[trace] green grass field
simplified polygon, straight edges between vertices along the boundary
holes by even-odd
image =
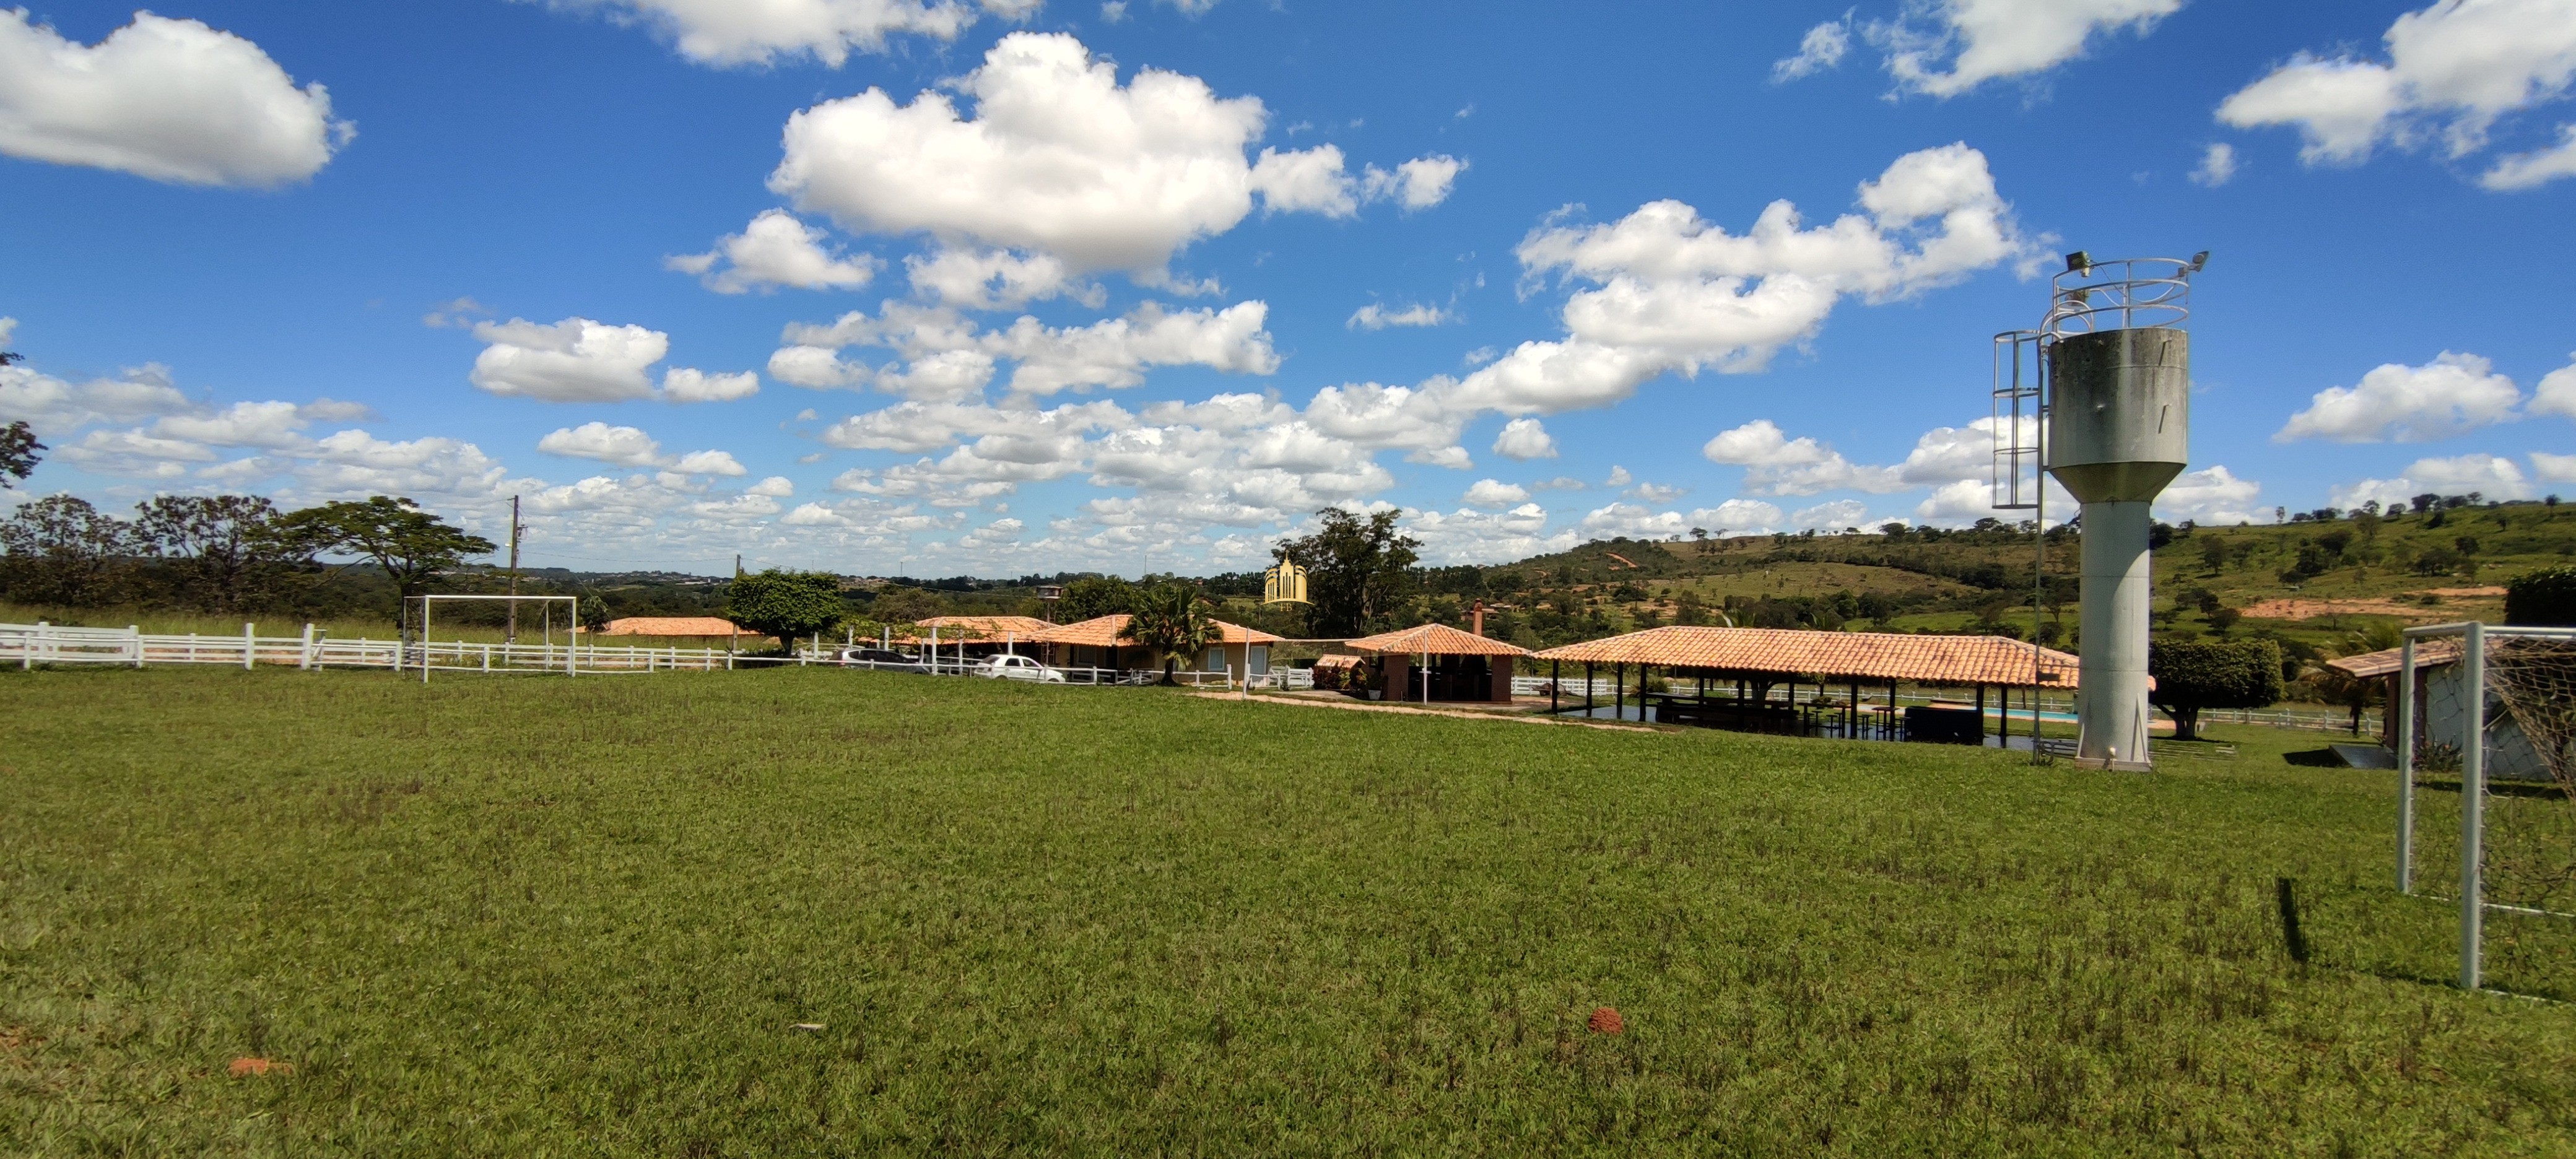
[[[791,669],[658,677],[453,679],[425,688],[383,674],[208,671],[0,672],[0,1152],[19,1154],[741,1155],[942,1154],[1905,1154],[2566,1155],[2576,1148],[2576,1012],[2562,1004],[2454,991],[2450,911],[2390,892],[2390,780],[2284,761],[2316,741],[2218,729],[2241,759],[2136,776],[2037,768],[2000,752],[1454,720],[1215,701],[1156,691],[1065,689]],[[2297,879],[2312,961],[2287,956],[2273,885]],[[243,1055],[290,1064],[293,1073],[230,1077]],[[1623,1035],[1585,1028],[1601,1005],[1624,1013]],[[2497,979],[2563,991],[2576,977]]]

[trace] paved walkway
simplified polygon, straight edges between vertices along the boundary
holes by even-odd
[[[1576,727],[1615,731],[1653,733],[1665,731],[1643,725],[1576,720],[1510,713],[1492,710],[1426,708],[1416,705],[1352,700],[1336,696],[1330,699],[1310,699],[1302,696],[1265,694],[1248,698],[1253,703],[1279,704],[1356,711],[1438,716],[1458,719],[1511,721],[1549,726]],[[1246,699],[1235,692],[1199,692],[1194,694],[1201,698],[1232,701]]]

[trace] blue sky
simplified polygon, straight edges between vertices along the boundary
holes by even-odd
[[[1984,511],[1989,334],[2037,322],[2059,255],[2215,255],[2194,289],[2194,462],[2162,513],[2225,523],[2415,493],[2576,494],[2576,230],[2576,0],[2230,5],[2201,0],[1990,0],[1842,5],[1437,6],[1146,0],[777,0],[752,14],[722,0],[462,1],[444,5],[50,4],[1,18],[0,306],[24,365],[0,372],[0,417],[35,421],[52,458],[2,503],[66,491],[118,509],[157,492],[252,490],[291,504],[376,492],[404,494],[489,534],[523,495],[536,564],[720,571],[732,558],[868,574],[1240,569],[1327,504],[1400,506],[1434,562],[1504,560],[1597,537],[1968,522]]]

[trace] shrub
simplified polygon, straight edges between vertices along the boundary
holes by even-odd
[[[2531,626],[2576,626],[2576,567],[2560,566],[2527,573],[2508,582],[2505,604],[2505,620],[2508,624]]]
[[[2158,642],[2150,648],[2149,671],[2157,684],[2150,701],[2175,720],[2177,740],[2196,740],[2200,710],[2207,708],[2257,708],[2279,701],[2284,691],[2281,650],[2273,640]]]

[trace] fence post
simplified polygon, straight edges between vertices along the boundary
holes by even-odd
[[[2461,857],[2460,986],[2468,991],[2481,988],[2482,887],[2482,814],[2483,810],[2485,705],[2484,700],[2484,624],[2470,622],[2466,628],[2461,669],[2465,715],[2461,749],[2462,834]]]
[[[255,659],[255,624],[246,622],[244,626],[243,639],[243,666],[246,671],[253,670]]]
[[[2416,639],[2405,637],[2401,649],[2401,663],[2397,683],[2397,705],[2393,706],[2400,714],[2396,723],[2396,762],[2399,779],[2397,837],[2397,888],[2401,895],[2411,894],[2411,842],[2414,817],[2413,787],[2415,759],[2414,715],[2411,709],[2414,700]]]
[[[144,667],[143,643],[142,636],[139,630],[139,625],[129,625],[129,632],[133,634],[134,664],[137,669]]]

